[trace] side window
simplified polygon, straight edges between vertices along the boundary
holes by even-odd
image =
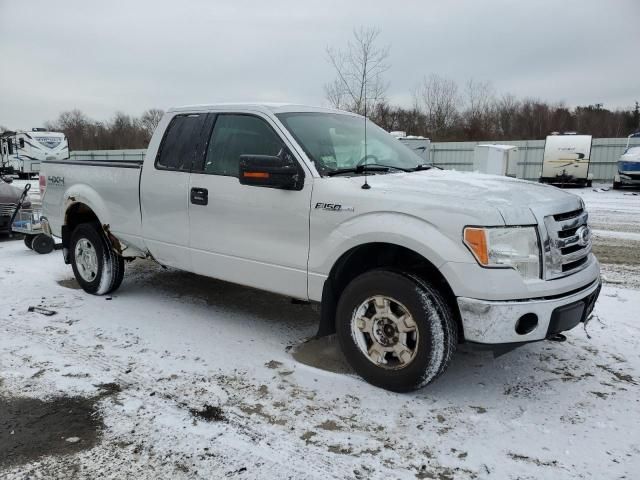
[[[200,137],[200,133],[204,122],[206,118],[206,114],[188,114],[186,115],[179,115],[173,118],[166,131],[161,144],[156,160],[156,168],[160,169],[190,171],[195,157]]]
[[[8,152],[11,156],[13,153],[13,139],[9,138],[8,141]]]
[[[239,160],[241,155],[250,154],[274,156],[280,154],[284,146],[280,138],[265,121],[255,116],[236,114],[220,114],[217,118],[208,146],[204,168],[204,173],[237,177],[239,176]]]
[[[20,148],[24,148],[25,144],[25,142],[23,138],[20,138],[19,141],[19,146]]]

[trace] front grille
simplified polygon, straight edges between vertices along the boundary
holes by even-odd
[[[17,206],[17,204],[13,203],[0,203],[0,216],[12,216]]]
[[[545,278],[550,279],[566,276],[576,272],[586,267],[592,246],[591,233],[588,223],[588,213],[581,209],[545,216],[545,225],[549,239],[545,247],[545,259],[546,273]]]
[[[579,209],[577,210],[576,210],[565,213],[553,215],[554,220],[559,222],[562,221],[567,220],[578,217],[583,213],[583,209]]]

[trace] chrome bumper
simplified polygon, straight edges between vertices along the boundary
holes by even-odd
[[[581,290],[566,296],[515,301],[490,301],[461,297],[457,298],[462,321],[465,341],[487,344],[521,343],[545,339],[548,335],[573,328],[591,313],[601,287],[600,278]],[[517,332],[525,329],[526,333]]]

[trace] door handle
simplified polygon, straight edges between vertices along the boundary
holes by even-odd
[[[204,188],[191,188],[190,195],[190,200],[192,204],[201,205],[208,205],[208,190]]]

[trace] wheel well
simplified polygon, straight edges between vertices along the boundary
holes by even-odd
[[[83,203],[74,203],[66,210],[65,215],[64,223],[62,227],[62,243],[65,263],[69,264],[70,262],[68,251],[69,249],[71,235],[74,230],[79,224],[99,221],[97,216],[90,207]]]
[[[75,229],[78,224],[99,221],[97,216],[90,207],[83,203],[75,203],[66,210],[64,224],[68,229],[70,234]]]
[[[421,255],[410,249],[399,245],[386,243],[370,243],[355,247],[343,254],[334,265],[324,285],[321,304],[321,316],[318,337],[335,333],[335,317],[338,301],[346,286],[356,277],[370,270],[381,268],[387,268],[417,275],[435,287],[439,289],[450,306],[459,328],[459,338],[462,339],[463,333],[462,324],[455,296],[450,286],[440,271],[428,260]]]

